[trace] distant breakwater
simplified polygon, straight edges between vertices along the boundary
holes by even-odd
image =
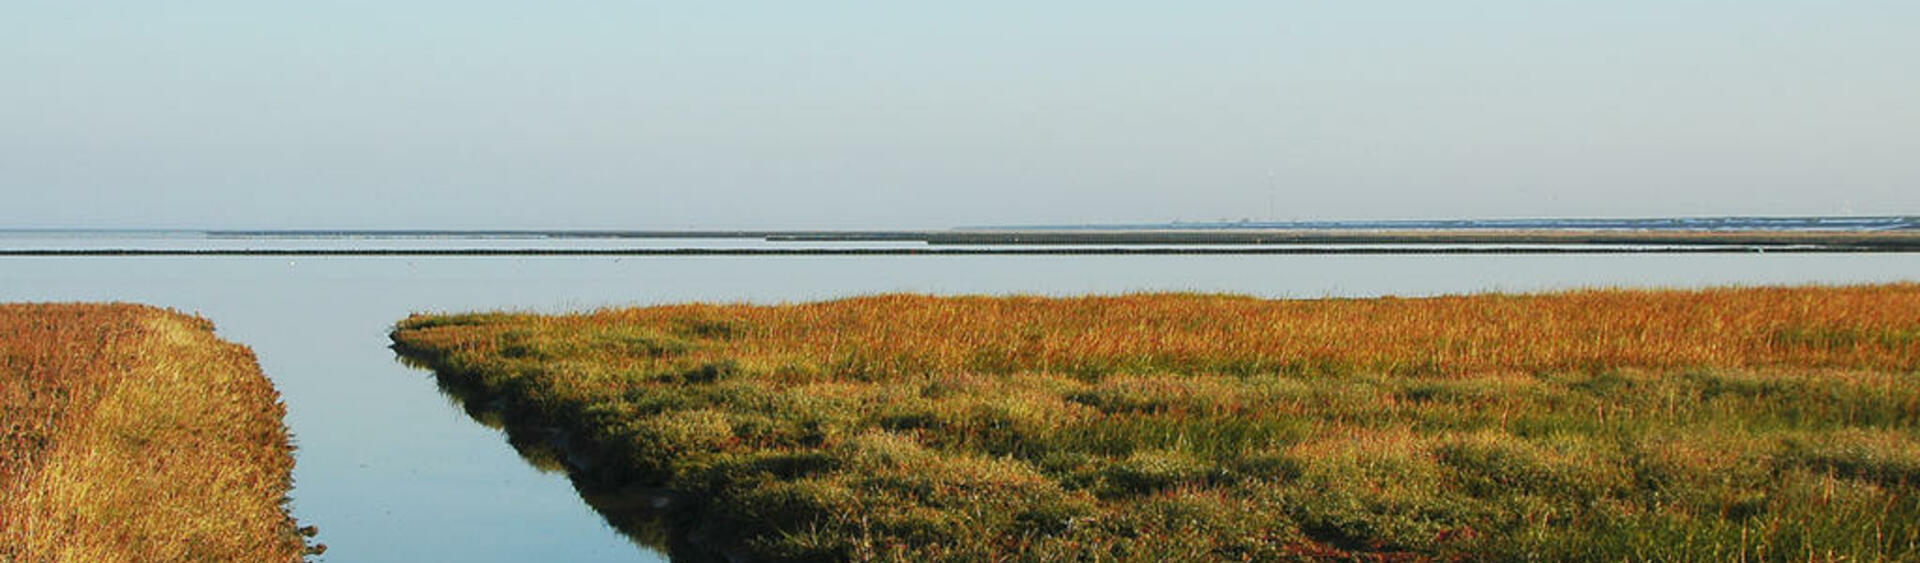
[[[1796,253],[1920,252],[1920,230],[1872,231],[1736,231],[1493,229],[1414,230],[1202,230],[728,231],[204,231],[201,235],[220,244],[131,245],[120,240],[100,240],[95,247],[37,248],[0,248],[0,256],[927,256],[952,255],[1226,255],[1601,254],[1783,252]],[[757,240],[761,243],[724,245],[698,242],[669,246],[658,244],[621,247],[605,244],[507,246],[516,240]],[[391,240],[436,240],[437,245],[399,246]],[[325,241],[331,244],[290,247],[285,240]],[[387,246],[370,245],[359,240],[385,240]]]
[[[596,257],[729,257],[938,256],[1039,256],[1258,255],[1561,255],[1823,253],[1920,253],[1920,244],[1859,246],[1835,245],[1560,246],[1508,246],[1486,247],[1430,246],[1345,247],[1339,246],[1141,247],[883,248],[640,248],[622,249],[592,248],[570,249],[560,248],[366,249],[0,249],[0,257]]]

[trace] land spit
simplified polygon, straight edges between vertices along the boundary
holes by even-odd
[[[300,529],[286,509],[294,460],[279,397],[247,348],[217,339],[208,320],[174,312],[136,305],[37,304],[0,306],[0,423],[7,427],[0,449],[0,561],[296,561],[325,547],[306,545],[313,528]]]
[[[637,504],[655,508],[654,540],[682,559],[814,560],[1537,559],[1914,558],[1920,550],[1920,284],[1878,286],[1576,292],[1407,299],[1269,300],[1220,295],[1158,294],[1072,298],[877,296],[792,305],[676,305],[551,316],[502,313],[415,315],[395,327],[395,349],[481,404],[473,411],[519,428],[517,446],[570,471],[597,507]],[[616,491],[645,491],[637,502],[607,503]]]

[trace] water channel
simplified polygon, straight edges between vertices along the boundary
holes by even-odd
[[[319,525],[329,551],[322,561],[657,561],[665,557],[620,534],[578,496],[564,475],[539,468],[518,456],[500,431],[478,423],[438,390],[430,374],[401,364],[386,347],[389,325],[411,312],[492,309],[554,312],[690,301],[780,303],[886,292],[1058,295],[1152,291],[1233,292],[1280,298],[1342,297],[1548,290],[1610,286],[1653,287],[1920,281],[1920,254],[1655,254],[1643,255],[1293,256],[446,257],[0,257],[0,301],[126,301],[166,306],[203,315],[218,324],[220,336],[252,347],[285,400],[298,451],[293,510],[302,521]],[[203,245],[206,241],[162,243],[108,237],[46,246]],[[440,244],[498,244],[472,241],[436,241]]]

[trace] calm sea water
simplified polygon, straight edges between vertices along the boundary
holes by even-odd
[[[776,303],[886,292],[1055,295],[1163,291],[1233,292],[1275,297],[1414,295],[1615,286],[1650,287],[1920,281],[1920,255],[1763,255],[1445,256],[742,257],[597,258],[0,258],[0,301],[129,301],[170,307],[203,315],[217,323],[222,337],[251,346],[283,395],[298,448],[294,510],[299,519],[321,526],[320,540],[331,546],[326,561],[649,561],[663,559],[618,534],[580,500],[562,474],[540,472],[517,456],[500,432],[477,424],[438,392],[429,374],[400,365],[386,346],[390,324],[411,312],[501,309],[553,312],[689,301]],[[108,238],[62,243],[77,247],[149,244]]]

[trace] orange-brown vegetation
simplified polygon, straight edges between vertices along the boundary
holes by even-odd
[[[1221,295],[1138,295],[1060,299],[892,295],[788,306],[689,305],[633,309],[542,320],[557,324],[680,328],[685,333],[742,331],[744,337],[681,354],[688,359],[726,359],[761,364],[776,378],[882,379],[939,372],[1042,372],[1067,374],[1173,370],[1185,373],[1360,371],[1410,375],[1478,374],[1588,368],[1644,368],[1790,366],[1914,369],[1920,344],[1920,306],[1912,286],[1818,290],[1766,288],[1679,292],[1584,291],[1536,296],[1485,295],[1406,299],[1265,300]],[[825,357],[839,361],[832,372],[815,373],[807,369]]]
[[[669,519],[678,534],[707,541],[710,552],[776,560],[905,559],[1165,560],[1170,559],[1907,559],[1920,553],[1920,284],[1849,287],[1735,288],[1688,291],[1589,290],[1546,294],[1364,299],[1272,300],[1220,295],[1156,294],[1068,298],[888,295],[791,305],[674,305],[555,316],[513,314],[415,315],[393,334],[397,350],[434,368],[448,385],[501,408],[510,422],[561,429],[584,481],[662,486],[682,500]]]
[[[308,547],[285,508],[293,460],[279,397],[246,348],[216,339],[207,320],[143,306],[72,304],[0,305],[0,423],[6,430],[0,446],[0,561],[298,561]]]

